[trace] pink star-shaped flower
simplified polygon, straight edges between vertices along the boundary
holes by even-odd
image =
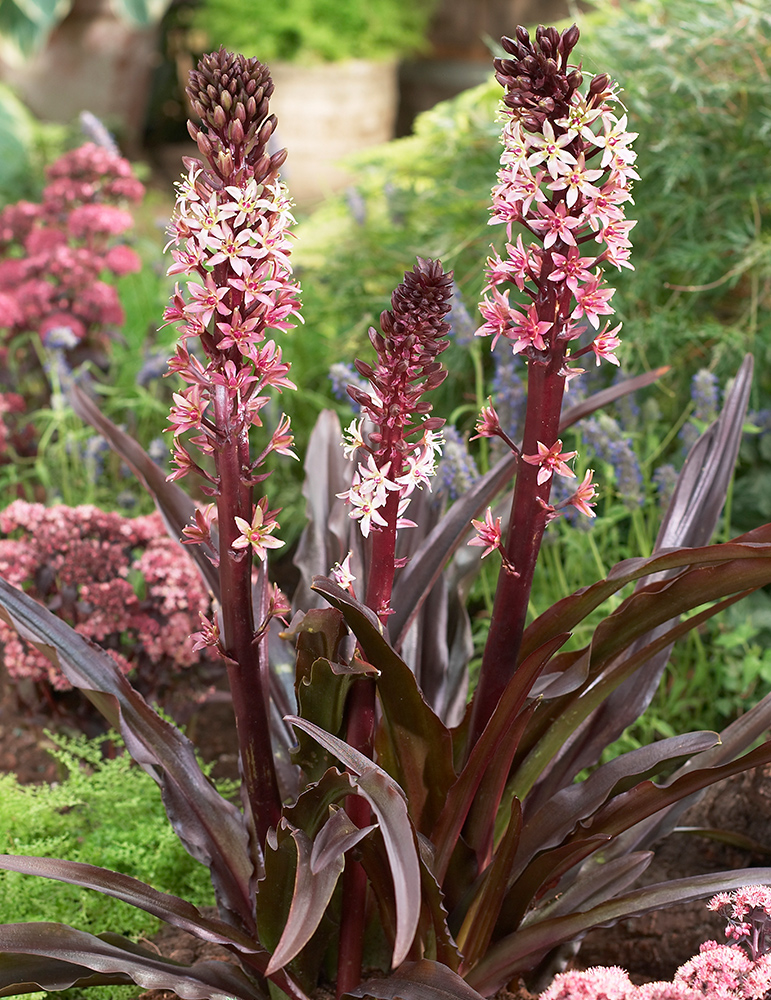
[[[559,438],[551,447],[547,447],[541,441],[537,442],[538,453],[534,455],[522,455],[522,460],[529,464],[541,466],[536,479],[539,486],[550,480],[554,472],[568,478],[575,478],[575,474],[566,463],[577,455],[577,451],[561,452],[562,442]]]

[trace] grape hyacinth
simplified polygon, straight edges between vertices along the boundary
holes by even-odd
[[[226,657],[250,804],[261,842],[269,826],[277,824],[280,804],[272,758],[265,699],[260,680],[266,649],[262,638],[268,621],[254,623],[252,604],[252,554],[264,561],[268,549],[283,544],[275,534],[277,511],[269,509],[266,496],[255,502],[253,489],[268,476],[260,470],[269,452],[293,456],[289,419],[283,416],[258,456],[250,455],[249,428],[262,426],[260,412],[269,401],[268,389],[294,388],[271,331],[287,331],[298,314],[300,292],[291,275],[289,227],[293,220],[287,195],[277,176],[286,151],[268,154],[267,147],[277,122],[267,109],[273,86],[267,67],[255,60],[221,50],[202,59],[186,92],[204,127],[188,126],[203,159],[186,158],[187,176],[180,182],[169,240],[174,261],[168,273],[184,276],[184,290],[178,284],[164,318],[181,324],[181,341],[168,365],[188,385],[175,395],[170,419],[174,440],[172,481],[194,473],[214,500],[185,531],[186,543],[203,545],[219,569],[223,616],[220,628],[205,620],[197,642],[214,646]],[[267,616],[279,613],[286,603],[274,590]],[[191,338],[201,341],[203,362],[185,344]],[[186,446],[180,439],[192,431]]]
[[[596,75],[582,91],[583,73],[567,61],[580,36],[576,25],[560,33],[554,28],[538,27],[534,41],[523,27],[517,29],[516,37],[501,40],[507,56],[495,61],[497,79],[505,89],[501,165],[493,195],[491,225],[506,226],[506,254],[488,257],[487,285],[480,309],[484,321],[476,336],[492,338],[492,349],[507,341],[512,354],[526,362],[528,377],[527,408],[518,467],[508,536],[503,547],[505,571],[500,574],[487,646],[472,714],[472,743],[478,738],[516,666],[535,564],[546,524],[560,512],[549,500],[553,475],[574,476],[557,434],[566,382],[584,373],[574,362],[583,356],[618,366],[619,324],[611,326],[613,288],[607,288],[601,263],[631,269],[629,233],[635,223],[624,218],[632,181],[637,177],[626,114],[617,115],[615,89],[607,74]],[[586,513],[596,493],[590,478],[583,481],[572,505]],[[477,429],[481,436],[501,436],[483,419]],[[585,332],[590,330],[591,340],[576,348]]]

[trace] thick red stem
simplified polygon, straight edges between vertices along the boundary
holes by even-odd
[[[517,576],[502,569],[498,579],[489,634],[485,648],[478,686],[473,701],[468,748],[472,747],[483,731],[517,665],[535,568],[547,519],[537,497],[548,503],[551,479],[539,486],[536,480],[541,467],[519,461],[505,553]],[[565,379],[561,372],[563,360],[562,352],[558,352],[548,365],[530,362],[528,368],[528,402],[522,449],[524,455],[537,454],[539,441],[549,447],[557,440]]]
[[[231,402],[225,387],[217,386],[214,400],[215,422],[220,435],[216,458],[220,490],[217,500],[220,562],[219,567],[223,620],[222,641],[225,650],[244,780],[256,832],[261,848],[269,827],[277,825],[280,817],[280,799],[274,766],[267,703],[262,681],[260,658],[260,643],[253,642],[255,635],[252,598],[252,560],[249,550],[233,550],[232,543],[240,535],[234,519],[238,516],[251,523],[252,518],[252,488],[243,484],[242,473],[244,455],[248,456],[248,428],[233,417]]]

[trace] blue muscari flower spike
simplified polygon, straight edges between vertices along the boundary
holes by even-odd
[[[663,510],[667,509],[674,491],[678,475],[676,468],[670,463],[666,463],[656,468],[653,474],[652,480],[656,490],[659,508]]]
[[[453,425],[446,425],[443,429],[444,445],[436,476],[436,492],[446,492],[451,502],[468,492],[479,478],[479,473],[475,462],[468,450],[467,442]]]
[[[328,375],[331,383],[332,394],[336,399],[348,403],[355,414],[359,413],[362,407],[349,396],[347,390],[348,385],[353,385],[365,391],[370,391],[370,384],[358,372],[352,364],[341,362],[331,364]]]
[[[495,369],[491,387],[496,410],[502,427],[512,440],[518,441],[523,427],[526,409],[526,384],[518,373],[522,366],[514,355],[493,354]]]
[[[691,420],[684,424],[679,433],[684,452],[688,452],[699,436],[701,430],[694,421],[709,424],[717,418],[719,409],[720,397],[719,384],[716,376],[707,369],[702,369],[693,376],[691,384],[691,397],[694,407]]]
[[[616,481],[616,489],[627,507],[633,508],[643,501],[643,481],[638,460],[632,449],[631,440],[625,436],[618,422],[604,413],[583,422],[581,428],[583,439],[589,453],[608,463],[613,467]]]
[[[452,288],[451,310],[447,318],[450,324],[450,335],[458,346],[467,347],[473,342],[476,328],[477,328],[464,302],[458,284],[453,281]]]

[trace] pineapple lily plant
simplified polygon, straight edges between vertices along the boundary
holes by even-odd
[[[751,381],[751,358],[744,361],[720,417],[692,447],[651,557],[628,560],[527,624],[528,597],[544,530],[569,507],[590,518],[596,490],[590,469],[579,478],[559,435],[580,416],[658,376],[632,378],[574,407],[563,407],[563,394],[585,359],[616,365],[619,340],[603,266],[629,267],[633,141],[610,79],[600,74],[588,80],[570,61],[579,30],[519,30],[495,65],[505,92],[503,148],[491,222],[507,226],[506,256],[491,256],[479,335],[520,356],[529,382],[523,442],[508,438],[491,401],[480,416],[476,433],[504,441],[506,457],[441,516],[425,502],[443,436],[430,394],[442,382],[452,278],[437,261],[417,259],[371,336],[374,355],[356,366],[369,388],[350,388],[363,413],[341,438],[335,416],[323,413],[308,449],[309,522],[296,560],[313,578],[290,602],[268,581],[267,553],[281,546],[279,516],[266,493],[268,455],[294,457],[290,422],[268,408],[274,393],[294,389],[281,349],[272,338],[298,320],[300,304],[290,265],[290,202],[278,176],[284,154],[269,153],[271,78],[264,64],[222,51],[203,58],[188,90],[202,127],[190,126],[202,158],[187,160],[170,234],[173,273],[181,277],[164,320],[179,324],[180,342],[168,368],[181,382],[170,417],[174,471],[167,479],[137,444],[104,417],[81,387],[71,386],[72,404],[122,455],[153,495],[172,535],[186,544],[218,608],[194,636],[196,648],[224,659],[231,688],[243,779],[240,803],[223,798],[201,772],[188,740],[137,694],[110,656],[17,589],[0,580],[0,615],[79,687],[122,735],[129,753],[159,785],[171,824],[188,852],[210,870],[219,912],[215,917],[133,878],[79,862],[4,855],[0,867],[85,886],[122,899],[230,952],[234,961],[180,966],[113,932],[91,935],[57,923],[0,926],[0,994],[130,982],[192,998],[307,998],[321,981],[334,981],[339,996],[485,997],[537,969],[592,928],[669,904],[771,879],[771,868],[740,871],[633,888],[651,859],[650,845],[673,827],[687,800],[716,780],[771,760],[771,741],[756,745],[771,723],[771,700],[761,701],[722,733],[690,732],[600,763],[602,752],[649,702],[676,638],[771,580],[771,524],[721,545],[709,545],[733,468]],[[486,557],[501,559],[497,594],[478,687],[465,706],[466,659],[450,639],[458,571]],[[628,593],[581,649],[568,645],[572,629],[624,587]],[[175,480],[191,480],[208,502],[195,506]],[[557,476],[574,484],[563,500],[551,496]],[[515,475],[511,502],[491,507]]]

